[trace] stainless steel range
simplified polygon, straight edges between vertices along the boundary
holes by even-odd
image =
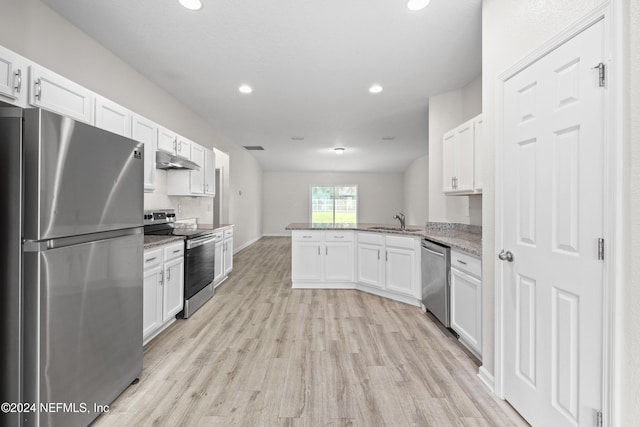
[[[213,282],[214,278],[215,246],[214,229],[200,228],[196,225],[176,223],[175,211],[171,209],[144,211],[144,234],[149,235],[169,235],[185,237],[185,261],[184,294],[185,300],[183,312],[179,316],[188,318],[213,296],[214,292]]]

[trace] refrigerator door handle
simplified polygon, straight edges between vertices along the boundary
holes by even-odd
[[[144,234],[142,226],[133,228],[103,232],[59,238],[50,239],[37,241],[33,240],[25,240],[23,243],[23,250],[26,252],[37,252],[42,251],[92,242],[127,236]]]

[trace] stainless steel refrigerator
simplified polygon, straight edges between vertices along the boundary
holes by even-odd
[[[23,413],[2,413],[2,426],[86,426],[99,415],[99,405],[108,405],[139,376],[142,370],[143,147],[140,143],[44,110],[36,109],[0,108],[0,197],[4,220],[4,231],[0,244],[0,297],[2,324],[0,359],[2,374],[0,402],[34,405],[22,406]]]

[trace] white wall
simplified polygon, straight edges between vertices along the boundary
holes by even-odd
[[[435,222],[451,222],[477,225],[481,225],[482,203],[475,200],[470,204],[469,196],[444,196],[443,189],[442,137],[445,133],[482,112],[482,78],[478,77],[462,88],[430,97],[429,102],[429,173],[428,220]],[[470,215],[473,207],[474,215]],[[469,209],[470,216],[466,216]]]
[[[265,234],[286,234],[285,226],[293,222],[310,222],[310,187],[314,185],[358,185],[358,222],[369,223],[400,224],[392,217],[397,213],[402,211],[404,207],[404,177],[402,173],[315,173],[293,172],[274,172],[264,171],[264,221],[263,228]]]
[[[404,211],[407,224],[423,225],[427,222],[429,209],[429,185],[429,156],[425,155],[414,160],[405,171],[404,176]]]
[[[229,183],[233,186],[245,188],[249,194],[253,194],[252,201],[261,200],[261,169],[256,160],[247,152],[210,126],[203,118],[146,78],[101,45],[37,0],[4,1],[1,5],[0,22],[0,44],[33,61],[62,75],[204,146],[217,148],[230,154],[231,160]],[[235,245],[239,246],[261,235],[261,213],[259,208],[245,209],[246,201],[230,197],[230,212],[238,213],[237,217],[232,216],[227,220],[236,224]],[[149,200],[156,201],[161,200],[161,195]]]

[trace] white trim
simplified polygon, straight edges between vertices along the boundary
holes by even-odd
[[[251,240],[236,248],[235,247],[233,253],[234,255],[236,254],[242,250],[255,243],[263,237],[264,236],[260,235],[259,236]]]
[[[496,197],[495,202],[496,216],[495,245],[496,251],[503,246],[503,201],[502,170],[504,162],[502,155],[503,139],[504,85],[507,80],[600,20],[604,20],[605,30],[605,59],[608,64],[608,78],[604,99],[604,132],[605,144],[604,173],[604,237],[607,244],[607,255],[605,259],[603,285],[603,349],[602,408],[605,425],[615,425],[619,418],[619,404],[616,393],[619,381],[619,368],[617,361],[619,357],[621,341],[617,333],[620,317],[617,311],[619,290],[621,286],[622,257],[617,255],[622,253],[623,197],[623,177],[624,105],[623,101],[624,67],[623,42],[624,34],[623,0],[611,0],[603,3],[532,52],[523,59],[499,75],[496,91],[497,103],[495,129],[496,140],[495,153],[496,163],[495,167]],[[495,292],[495,394],[500,398],[504,398],[504,338],[503,319],[504,277],[503,263],[496,259],[495,264],[496,287]]]
[[[494,393],[494,376],[483,366],[482,365],[479,369],[478,374],[477,374],[482,383],[488,388],[490,392]]]
[[[291,237],[291,231],[284,233],[263,233],[262,237]]]

